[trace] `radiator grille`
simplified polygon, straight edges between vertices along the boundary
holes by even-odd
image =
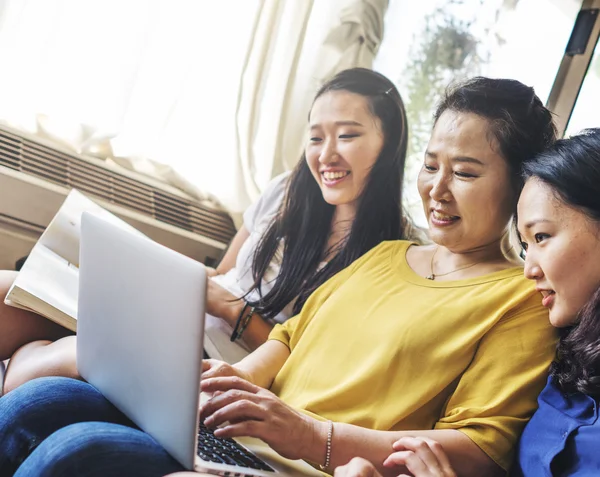
[[[0,165],[70,188],[76,188],[82,192],[150,216],[160,221],[227,244],[235,233],[235,228],[229,215],[186,199],[92,163],[76,155],[62,152],[4,129],[0,127]]]

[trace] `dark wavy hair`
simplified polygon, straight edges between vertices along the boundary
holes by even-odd
[[[359,200],[355,217],[346,238],[331,249],[327,248],[335,207],[327,203],[307,164],[304,154],[293,171],[289,180],[284,200],[276,216],[262,237],[254,254],[252,268],[254,287],[259,293],[260,299],[249,303],[266,319],[272,319],[297,297],[294,306],[294,313],[298,313],[311,293],[330,278],[377,245],[383,241],[404,238],[405,219],[402,207],[402,187],[407,146],[407,119],[402,99],[392,82],[383,75],[365,68],[352,68],[339,73],[319,89],[314,100],[331,91],[346,91],[362,96],[367,100],[371,114],[380,120],[384,139],[384,144],[377,160],[371,170]],[[263,296],[261,290],[261,281],[280,244],[284,244],[280,271],[272,289]],[[323,268],[318,267],[326,256],[333,256]]]
[[[515,206],[523,184],[521,169],[524,162],[541,152],[554,143],[557,137],[557,132],[551,112],[546,108],[533,89],[516,80],[506,79],[495,79],[483,77],[474,77],[463,82],[450,86],[434,113],[434,120],[437,121],[444,111],[449,110],[461,113],[473,113],[489,121],[489,129],[490,139],[495,139],[503,158],[507,161]]]
[[[578,135],[558,141],[550,148],[525,164],[523,175],[525,180],[533,178],[546,184],[563,203],[584,213],[593,221],[600,225],[600,193],[598,187],[600,183],[600,128],[586,130]],[[580,392],[596,398],[600,397],[600,287],[578,313],[574,326],[561,330],[561,337],[558,344],[556,358],[551,367],[551,374],[556,383],[564,392],[571,393]]]

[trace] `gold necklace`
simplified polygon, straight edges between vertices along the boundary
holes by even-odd
[[[483,260],[464,266],[442,274],[435,274],[433,268],[434,258],[437,251],[439,247],[436,247],[432,256],[430,264],[430,275],[426,277],[426,279],[431,280],[435,280],[436,277],[440,277],[448,275],[456,272],[462,270],[472,267],[476,265],[484,262],[486,260]]]

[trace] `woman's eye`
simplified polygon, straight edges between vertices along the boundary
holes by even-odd
[[[323,139],[316,137],[311,137],[310,140],[310,142],[319,142]]]
[[[340,139],[349,139],[354,138],[360,136],[357,134],[344,134],[339,136]]]
[[[462,178],[472,178],[476,177],[475,175],[468,173],[464,172],[460,172],[459,171],[455,172],[455,175]]]
[[[549,238],[549,235],[544,233],[538,233],[534,235],[534,236],[536,243],[539,243],[548,238]]]
[[[423,165],[423,166],[425,170],[429,171],[430,172],[435,172],[436,170],[437,169],[433,166],[426,164]]]
[[[523,241],[521,241],[520,244],[521,247],[524,253],[525,251],[526,253],[528,245],[527,242]]]

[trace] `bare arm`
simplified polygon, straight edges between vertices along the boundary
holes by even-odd
[[[273,340],[268,340],[255,351],[247,356],[235,365],[236,368],[242,370],[251,376],[251,381],[258,386],[268,389],[290,355],[290,351],[288,347],[279,341]]]
[[[457,477],[444,450],[438,442],[427,438],[404,437],[394,443],[395,452],[386,459],[383,464],[385,468],[394,469],[395,474],[399,472],[408,472],[415,477]],[[345,465],[335,468],[334,477],[382,477],[373,464],[362,458],[355,457]]]
[[[265,343],[252,353],[239,362],[232,366],[224,362],[210,359],[203,362],[202,383],[202,389],[205,390],[206,386],[215,381],[219,381],[220,378],[232,376],[243,379],[250,383],[261,388],[268,388],[283,365],[289,356],[290,352],[288,348],[282,342],[271,340]]]
[[[330,469],[345,464],[354,457],[362,457],[373,463],[378,471],[384,476],[399,475],[399,468],[387,468],[382,465],[387,457],[394,452],[393,443],[403,437],[418,437],[431,439],[440,443],[457,475],[468,477],[479,477],[483,475],[492,477],[506,475],[504,471],[468,437],[458,430],[433,430],[399,431],[389,432],[371,430],[343,423],[335,423],[331,449],[331,460]],[[325,442],[315,445],[313,452],[314,456],[323,459]]]
[[[211,279],[209,279],[207,286],[207,313],[220,318],[234,328],[237,320],[245,305],[244,301],[227,290]],[[272,324],[264,320],[259,314],[255,312],[242,336],[243,340],[253,351],[267,341],[269,334],[273,328]]]
[[[244,332],[242,338],[245,343],[253,350],[258,350],[262,345],[266,344],[270,333],[275,326],[264,320],[256,311]]]
[[[219,437],[234,437],[249,436],[261,439],[283,456],[292,459],[302,459],[318,464],[325,463],[329,422],[320,420],[288,406],[270,391],[237,377],[219,377],[202,381],[202,390],[213,394],[200,410],[207,426],[215,428],[215,434]],[[400,439],[415,438],[437,441],[458,475],[467,477],[500,476],[506,474],[498,465],[461,431],[452,429],[396,431],[379,431],[337,422],[333,426],[329,470],[344,464],[355,457],[361,457],[371,462],[380,474],[391,477],[407,471],[400,462],[392,468],[383,465],[389,456],[402,450],[393,444]]]
[[[245,304],[239,297],[234,296],[217,284],[209,280],[208,287],[209,302],[207,311],[211,314],[220,318],[227,322],[230,326],[234,327],[237,319]],[[254,313],[252,318],[243,335],[243,341],[254,351],[267,341],[269,334],[273,328],[272,324],[264,320],[258,313]],[[251,234],[243,225],[232,240],[231,244],[221,262],[215,271],[210,271],[209,276],[224,274],[235,267],[238,254],[241,247]]]

